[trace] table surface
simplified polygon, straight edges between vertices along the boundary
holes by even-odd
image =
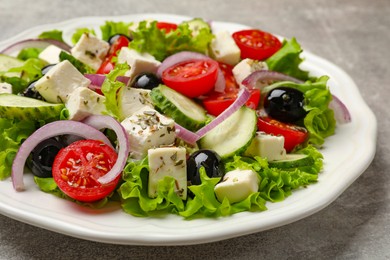
[[[378,118],[378,134],[376,155],[371,165],[340,197],[320,212],[294,223],[267,231],[213,243],[189,246],[152,247],[103,244],[70,237],[25,224],[4,216],[0,215],[0,259],[47,259],[51,258],[66,259],[74,258],[103,259],[141,258],[146,259],[206,258],[225,259],[327,259],[331,258],[346,259],[390,259],[390,180],[388,172],[390,168],[389,110],[386,103],[390,97],[390,75],[388,65],[390,58],[390,0],[358,0],[352,1],[326,0],[286,0],[268,1],[248,0],[244,1],[202,0],[193,1],[167,0],[158,1],[114,0],[107,1],[77,0],[58,1],[40,0],[31,1],[17,0],[1,0],[0,5],[0,41],[34,26],[85,16],[98,16],[121,15],[140,13],[159,13],[178,14],[214,20],[241,23],[288,37],[296,37],[304,48],[334,63],[342,68],[354,79],[366,101]]]

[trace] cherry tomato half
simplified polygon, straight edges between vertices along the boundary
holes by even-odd
[[[104,185],[98,182],[98,178],[108,173],[115,163],[117,159],[117,154],[113,148],[97,140],[81,140],[73,143],[59,151],[53,162],[52,171],[54,180],[58,186],[65,194],[74,199],[85,202],[92,202],[103,198],[109,195],[116,187],[120,178],[120,174],[116,179],[109,183]]]
[[[308,137],[308,133],[306,129],[292,124],[283,123],[267,116],[259,116],[257,126],[258,124],[258,130],[271,134],[276,135],[280,135],[284,136],[285,141],[284,143],[284,147],[288,153],[289,152],[292,151],[296,146],[306,141],[307,137]]]
[[[108,74],[114,67],[115,63],[112,61],[113,57],[116,57],[121,48],[129,46],[130,41],[126,36],[122,35],[118,35],[115,39],[113,43],[111,45],[108,54],[107,54],[105,59],[96,73],[99,74]]]
[[[241,51],[241,58],[243,59],[248,58],[258,60],[264,60],[268,58],[281,48],[282,45],[278,38],[271,34],[263,31],[252,29],[248,30],[244,30],[233,33],[233,38]]]
[[[207,93],[211,91],[215,84],[217,78],[218,70],[218,63],[213,60],[201,60],[193,59],[182,62],[176,64],[170,67],[163,71],[162,76],[162,80],[164,84],[171,88],[188,97],[193,98],[198,97]]]
[[[204,108],[208,111],[208,113],[212,115],[217,116],[220,114],[230,106],[235,100],[237,98],[238,90],[237,91],[233,91],[229,93],[214,93],[203,100],[203,104]],[[259,103],[260,97],[260,90],[256,89],[252,89],[251,91],[250,89],[251,94],[249,99],[246,103],[246,107],[247,106],[253,109],[256,109]]]
[[[226,84],[225,88],[225,92],[229,93],[230,92],[237,90],[239,86],[235,79],[235,78],[232,71],[233,70],[233,66],[220,62],[219,63],[219,67],[223,74],[225,78],[225,84]]]
[[[165,33],[168,33],[177,29],[177,24],[165,22],[157,22],[156,27],[157,25],[157,28],[161,30],[165,30]]]

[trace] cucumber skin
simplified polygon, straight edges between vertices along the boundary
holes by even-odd
[[[240,110],[236,111],[236,113],[241,110],[250,110],[253,112],[253,119],[255,123],[254,123],[251,135],[251,137],[247,142],[247,143],[242,146],[238,149],[237,150],[230,153],[225,154],[220,152],[221,153],[218,153],[221,158],[221,159],[225,160],[236,155],[240,155],[244,153],[250,145],[252,141],[256,134],[257,130],[257,126],[256,121],[257,123],[257,118],[256,111],[249,108],[245,106],[244,106],[240,108]],[[207,135],[207,133],[204,137],[199,140],[199,144],[201,148],[209,149],[213,150],[213,147],[211,147],[207,145],[205,145],[205,138]],[[230,140],[226,140],[227,142]]]
[[[272,167],[283,169],[296,168],[304,166],[310,166],[314,164],[315,162],[315,160],[311,157],[307,155],[306,157],[293,161],[283,160],[277,161],[273,161],[269,162],[269,166]]]
[[[161,89],[161,85],[155,88],[150,92],[150,96],[155,107],[158,111],[172,118],[176,123],[189,130],[194,131],[199,129],[206,124],[208,119],[205,115],[205,121],[197,121],[189,118],[184,114],[171,102],[162,94]]]
[[[11,105],[0,105],[0,117],[11,119],[27,120],[30,121],[32,120],[37,121],[43,121],[48,122],[60,119],[60,114],[65,106],[62,104],[53,104],[47,103],[51,105],[36,107],[32,106],[28,107],[22,107]],[[0,98],[7,98],[7,96],[12,96],[12,94],[0,94]],[[22,102],[23,99],[31,99],[27,97],[18,96],[18,98]]]

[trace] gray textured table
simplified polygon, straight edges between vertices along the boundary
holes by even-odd
[[[108,1],[76,0],[60,1],[38,0],[33,1],[21,0],[0,0],[0,40],[36,25],[51,23],[82,16],[119,15],[138,13],[173,13],[215,20],[235,22],[249,25],[289,37],[295,36],[304,48],[331,61],[342,68],[352,77],[359,87],[366,101],[379,119],[378,143],[376,155],[370,167],[335,201],[331,205],[317,213],[300,221],[268,231],[214,243],[190,246],[170,247],[149,247],[110,245],[81,240],[31,226],[0,215],[0,259],[121,259],[125,258],[160,259],[190,258],[245,259],[390,259],[390,205],[389,148],[390,144],[389,133],[390,122],[388,104],[390,96],[390,74],[388,69],[390,58],[390,0],[358,0],[354,1],[324,0],[309,1],[305,0],[290,1],[286,0],[268,1],[251,0],[243,1],[208,1],[204,0],[190,1],[179,0],[147,1],[122,1],[112,0]]]

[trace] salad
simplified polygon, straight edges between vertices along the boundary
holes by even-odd
[[[177,24],[150,20],[135,22],[107,22],[101,26],[101,38],[91,28],[80,28],[74,32],[71,46],[63,42],[61,31],[56,30],[42,33],[37,38],[19,42],[3,50],[0,56],[0,107],[1,147],[0,156],[5,163],[0,168],[0,178],[5,179],[11,176],[15,190],[24,190],[23,169],[26,164],[34,175],[35,182],[42,191],[92,207],[103,207],[109,201],[119,201],[124,211],[135,216],[145,216],[161,213],[179,214],[185,218],[227,216],[238,212],[266,210],[266,202],[280,202],[294,190],[316,182],[322,167],[322,156],[319,150],[328,136],[334,134],[336,123],[347,123],[350,119],[348,111],[340,100],[331,94],[326,84],[328,76],[314,77],[300,68],[302,49],[295,39],[281,40],[269,33],[256,29],[238,31],[234,33],[216,32],[203,19],[194,19]]]

